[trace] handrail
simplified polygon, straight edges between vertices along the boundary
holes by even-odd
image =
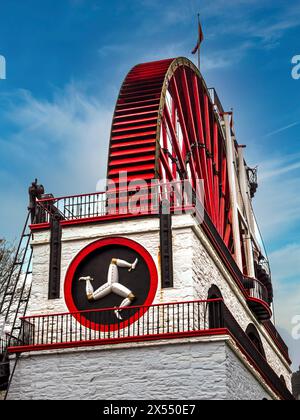
[[[291,363],[288,346],[286,344],[274,325],[271,321],[265,321],[263,324],[266,330],[276,344],[279,349],[288,362]]]
[[[108,308],[67,313],[28,316],[21,319],[22,325],[21,337],[22,343],[16,343],[11,347],[18,351],[18,347],[36,349],[42,347],[54,348],[73,345],[77,347],[83,345],[111,341],[128,339],[132,341],[145,339],[149,336],[176,336],[180,334],[193,335],[216,328],[222,328],[221,317],[221,311],[222,299],[214,299],[212,300],[202,300],[186,302],[175,302],[164,304],[158,304],[146,306],[132,306],[124,308]],[[122,320],[118,319],[116,311],[122,315]]]
[[[130,309],[138,309],[142,307],[144,308],[157,307],[162,307],[168,305],[180,305],[185,304],[206,303],[223,302],[223,301],[222,297],[217,299],[200,300],[188,301],[179,301],[166,303],[162,303],[149,305],[142,305],[130,306]],[[109,308],[105,308],[79,311],[66,312],[62,313],[49,314],[49,316],[59,316],[72,315],[74,316],[78,314],[100,313],[102,312],[115,311],[116,309],[120,309],[122,308],[111,307],[107,307]],[[33,315],[31,316],[26,316],[19,319],[24,320],[26,320],[34,318],[41,318],[46,316],[48,315]]]
[[[105,192],[96,192],[92,193],[58,197],[46,197],[36,200],[37,212],[38,217],[35,224],[41,224],[49,222],[53,216],[63,221],[72,221],[111,216],[120,215],[118,216],[158,214],[160,207],[165,201],[169,203],[170,211],[176,211],[180,210],[184,213],[195,207],[195,194],[189,180],[164,183],[154,180],[156,182],[143,186],[135,185],[115,188],[109,186]]]
[[[246,289],[247,289],[251,298],[253,298],[258,299],[263,301],[269,305],[270,304],[269,299],[268,289],[266,287],[260,280],[248,276],[244,276],[244,279],[249,281],[250,285],[253,281],[253,287],[249,287],[249,285],[247,285]]]
[[[270,384],[273,389],[280,394],[283,399],[288,400],[294,400],[293,396],[287,388],[285,383],[281,380],[255,345],[241,327],[226,306],[224,304],[224,308],[225,328],[226,326],[233,337],[234,337],[238,344],[246,353],[250,362],[261,374],[266,381]]]

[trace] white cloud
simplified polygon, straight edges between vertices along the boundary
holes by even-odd
[[[276,275],[276,280],[283,283],[287,279],[293,279],[298,280],[299,284],[299,294],[300,292],[300,244],[294,243],[295,244],[290,244],[282,248],[275,251],[270,254],[270,258],[272,262],[272,267]],[[291,283],[285,288],[289,289]],[[300,295],[299,297],[299,306],[300,304]]]
[[[107,154],[112,116],[112,110],[102,105],[100,101],[86,94],[75,86],[71,85],[61,91],[57,91],[52,99],[48,101],[38,99],[28,92],[22,91],[17,93],[18,105],[10,106],[6,111],[5,116],[14,128],[14,132],[8,136],[0,138],[0,150],[9,163],[8,169],[2,168],[0,182],[0,195],[5,198],[1,204],[0,232],[6,232],[10,235],[17,236],[26,211],[27,201],[27,186],[36,176],[43,183],[47,191],[57,196],[95,191],[98,179],[106,177],[107,159]],[[7,220],[15,220],[14,226],[9,226],[11,231],[7,232]]]
[[[0,140],[3,150],[8,154],[12,151],[12,163],[16,165],[31,164],[33,169],[45,177],[44,182],[50,181],[51,185],[55,185],[54,180],[61,190],[75,190],[79,192],[87,187],[94,188],[99,177],[104,175],[106,170],[107,152],[112,115],[112,110],[106,108],[97,100],[81,92],[74,86],[70,85],[64,91],[57,91],[51,101],[40,100],[32,96],[29,92],[23,91],[19,92],[19,104],[7,110],[7,117],[15,128],[14,134]]]
[[[300,314],[300,243],[293,244],[290,244],[275,251],[270,254],[270,259],[273,276],[272,275],[275,297],[275,312],[278,323],[284,329],[292,336],[292,331],[293,327],[292,321],[295,316]]]
[[[270,157],[271,159],[260,162],[260,181],[259,192],[255,200],[256,213],[264,237],[273,249],[269,256],[271,265],[275,299],[275,312],[277,325],[290,346],[290,352],[294,362],[294,369],[300,362],[300,341],[292,339],[292,331],[293,327],[292,320],[294,316],[300,314],[300,237],[297,233],[297,227],[300,223],[300,198],[298,192],[300,181],[300,154]]]
[[[254,202],[257,216],[264,235],[269,242],[281,238],[291,230],[296,224],[300,222],[300,197],[298,193],[300,182],[300,157],[298,153],[294,155],[270,158],[270,160],[259,162],[259,190]]]
[[[275,307],[274,307],[278,330],[283,336],[289,347],[291,357],[293,361],[293,368],[296,369],[300,364],[300,340],[296,340],[293,336],[293,329],[295,326],[293,323],[293,318],[298,315],[300,315],[300,244],[292,244],[275,251],[270,254],[270,258],[273,275],[273,281],[275,296]]]
[[[229,68],[233,65],[236,65],[244,58],[248,51],[254,48],[254,45],[250,42],[246,42],[239,44],[235,47],[231,48],[224,48],[208,54],[203,54],[202,61],[202,70],[207,71],[219,69]]]
[[[256,48],[272,48],[277,45],[286,32],[296,27],[300,26],[300,8],[298,4],[287,2],[278,3],[274,8],[274,2],[267,0],[263,2],[259,0],[233,0],[229,3],[225,0],[217,0],[213,2],[197,2],[198,7],[204,19],[212,22],[212,27],[208,34],[210,38],[220,39],[224,35],[228,35],[254,41]]]

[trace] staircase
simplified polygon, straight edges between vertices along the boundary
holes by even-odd
[[[26,314],[31,290],[32,273],[31,269],[32,255],[32,249],[30,245],[31,234],[29,226],[31,222],[31,212],[29,209],[21,235],[13,263],[0,303],[0,390],[3,397],[3,391],[7,392],[18,358],[10,360],[7,349],[13,344],[20,341],[21,333],[21,323],[20,318]]]

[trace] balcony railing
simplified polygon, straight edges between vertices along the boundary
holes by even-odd
[[[70,220],[90,218],[101,217],[105,216],[107,213],[107,207],[106,194],[101,192],[102,193],[97,193],[63,197],[58,198],[48,197],[37,200],[36,217],[36,224],[50,222],[51,218],[55,217],[61,220]]]
[[[256,299],[263,301],[269,305],[269,297],[267,288],[258,280],[254,278],[252,278],[246,277],[245,280],[245,284],[244,282],[245,287],[249,292],[250,297]]]
[[[272,369],[266,360],[243,330],[225,305],[222,299],[162,304],[147,306],[139,306],[122,309],[122,317],[126,320],[134,318],[135,322],[131,323],[127,321],[118,321],[115,315],[116,308],[71,313],[34,316],[22,318],[22,327],[20,341],[15,343],[9,348],[9,352],[16,353],[66,348],[112,344],[176,338],[184,338],[200,336],[230,335],[251,363],[259,372],[276,394],[282,398],[288,400],[293,398],[285,385]]]
[[[279,349],[289,363],[291,363],[288,346],[286,344],[274,325],[271,321],[265,321],[263,325],[276,344]]]
[[[262,376],[275,392],[280,395],[283,399],[288,400],[294,400],[293,396],[287,388],[285,383],[278,376],[268,363],[264,356],[260,352],[254,344],[246,333],[245,333],[227,307],[224,304],[224,322],[225,326],[236,341],[240,348],[242,348],[251,364],[259,371]]]
[[[257,279],[248,277],[244,277],[243,284],[249,295],[248,303],[250,307],[257,316],[259,320],[264,321],[271,319],[272,314],[270,306],[270,300],[268,291],[266,287]]]
[[[63,197],[55,198],[51,195],[47,195],[40,199],[36,200],[36,206],[34,218],[36,224],[49,223],[53,217],[66,222],[71,221],[118,216],[157,215],[163,202],[167,202],[169,207],[172,212],[184,212],[189,211],[194,208],[197,203],[193,189],[189,181],[177,181],[166,183],[160,183],[156,182],[152,185],[136,190],[135,188],[123,187],[116,190],[110,190],[103,192]]]
[[[45,348],[56,348],[73,347],[119,341],[134,341],[144,339],[158,339],[164,337],[193,335],[213,329],[222,329],[220,319],[222,300],[201,301],[178,303],[162,304],[147,306],[134,306],[122,309],[122,318],[128,321],[119,321],[115,314],[115,308],[40,316],[35,316],[22,318],[21,341],[23,345],[14,347],[14,351],[31,350],[37,350]],[[132,323],[128,322],[131,318],[137,321]]]

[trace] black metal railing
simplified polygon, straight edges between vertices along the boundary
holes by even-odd
[[[213,329],[222,329],[222,323],[222,299],[214,300],[163,304],[122,308],[122,321],[118,319],[115,313],[116,309],[107,309],[69,313],[27,317],[22,319],[21,344],[16,346],[15,351],[19,346],[35,348],[52,347],[79,346],[85,343],[91,345],[95,342],[99,343],[109,341],[129,339],[133,341],[137,339],[185,334],[192,334]]]
[[[271,321],[267,321],[263,323],[263,324],[265,328],[275,343],[286,359],[290,362],[289,350],[288,347],[279,333],[274,325]]]
[[[267,288],[258,280],[254,278],[247,277],[245,276],[243,281],[244,285],[244,286],[248,292],[250,297],[256,299],[260,300],[268,304],[269,306],[269,296]]]
[[[157,215],[163,202],[168,202],[168,211],[180,214],[187,212],[194,208],[197,202],[190,181],[174,181],[166,183],[161,183],[154,179],[154,182],[142,188],[129,186],[112,189],[108,188],[106,192],[99,192],[88,194],[79,195],[55,198],[48,195],[36,201],[36,211],[35,224],[50,223],[53,218],[64,221],[82,220],[110,216],[127,216],[150,215]],[[201,197],[199,197],[199,202],[201,202]]]
[[[37,200],[37,213],[39,217],[37,218],[36,223],[45,223],[50,222],[52,217],[57,217],[62,220],[71,220],[88,218],[99,217],[104,217],[107,213],[107,202],[105,193],[100,192],[96,193],[56,198],[44,198]]]
[[[116,308],[60,314],[54,314],[26,317],[22,319],[22,328],[20,340],[10,345],[9,352],[13,353],[85,346],[92,346],[125,342],[131,342],[206,335],[228,334],[232,336],[236,343],[248,358],[249,361],[271,387],[282,398],[288,400],[294,399],[286,386],[271,367],[225,305],[222,299],[162,304],[147,306],[138,306],[127,308],[120,308],[123,320],[118,320],[115,313]]]
[[[240,326],[234,317],[224,304],[224,324],[239,345],[244,351],[247,355],[250,360],[251,364],[257,369],[258,369],[264,379],[270,384],[274,391],[278,393],[283,399],[288,400],[292,400],[294,399],[292,395],[283,382],[271,367],[263,355],[259,351],[255,345],[244,331]]]
[[[220,114],[224,113],[224,109],[222,105],[218,95],[215,89],[216,88],[209,88],[210,97],[211,97],[213,103],[216,107],[219,114]]]
[[[7,351],[7,343],[8,345],[6,338],[5,340],[0,338],[0,391],[3,391],[7,389],[7,385],[9,380],[10,371],[10,367],[9,362]]]

